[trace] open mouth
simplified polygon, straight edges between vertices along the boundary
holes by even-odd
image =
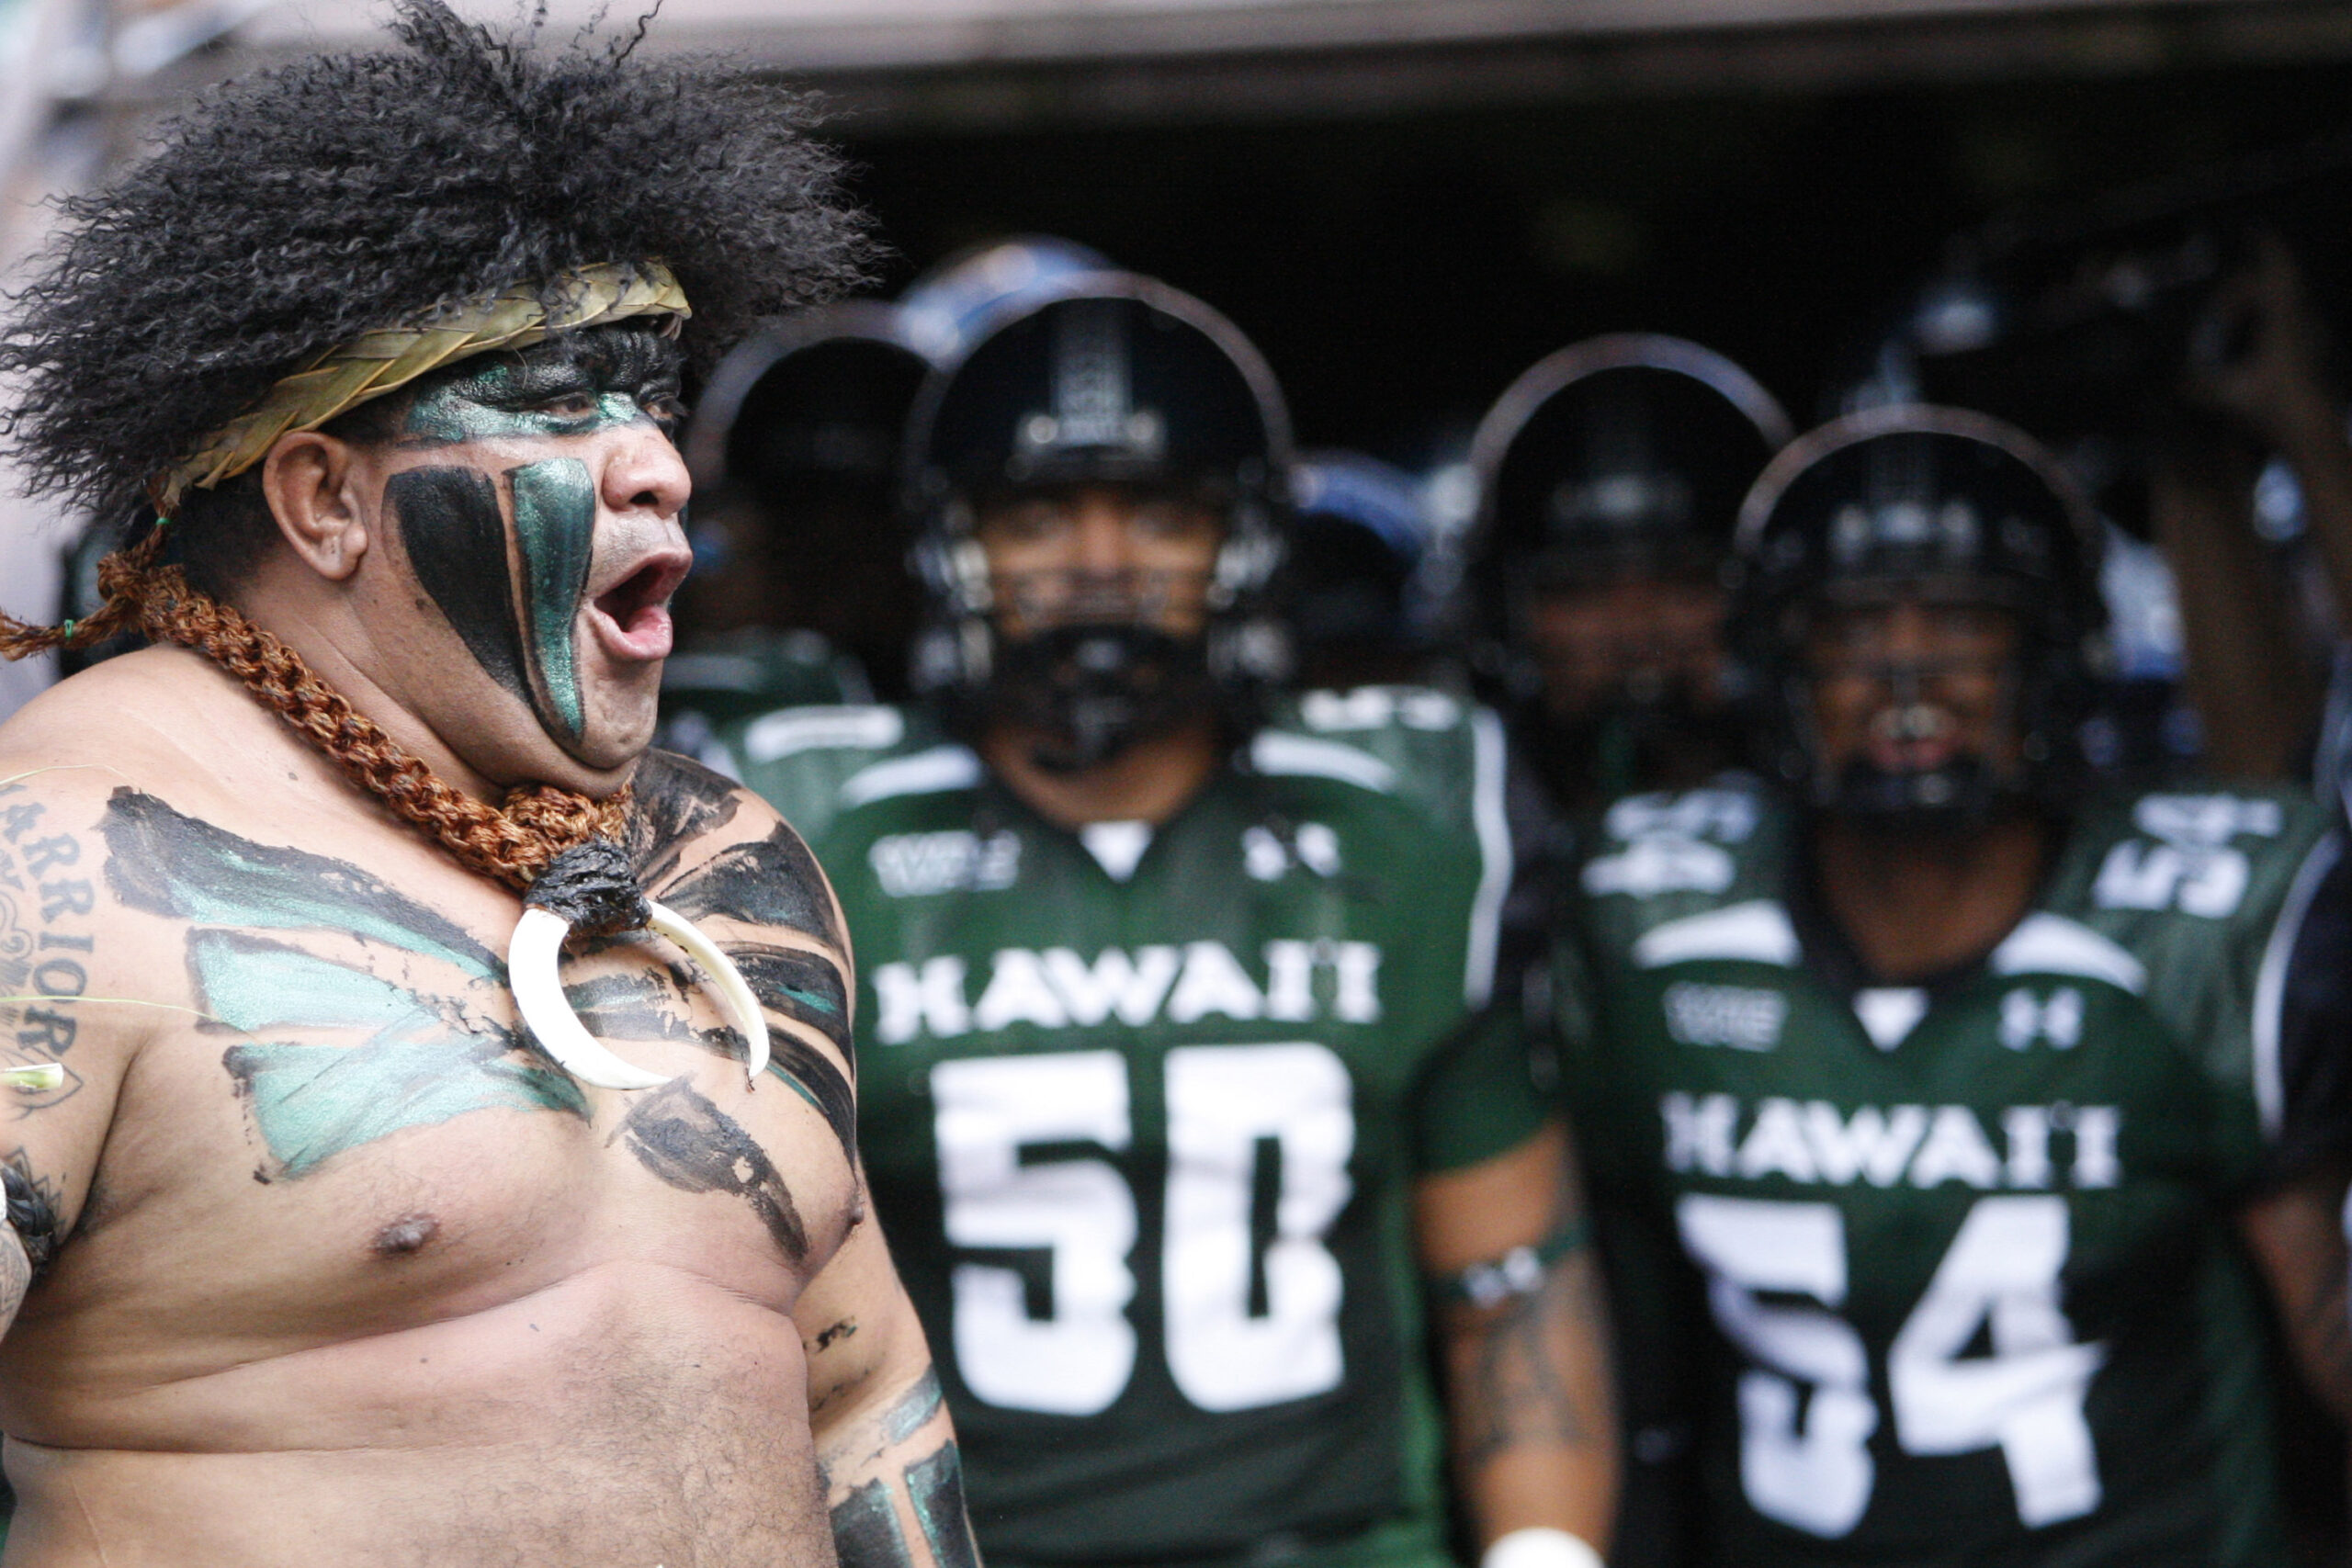
[[[667,656],[673,638],[668,602],[687,572],[690,561],[682,554],[653,557],[592,601],[600,635],[617,658],[650,660]]]

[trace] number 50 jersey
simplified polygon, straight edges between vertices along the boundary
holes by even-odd
[[[1510,870],[1498,728],[1437,692],[1378,688],[1303,697],[1156,834],[1126,823],[1077,836],[1042,821],[918,716],[883,708],[797,710],[755,721],[729,737],[741,774],[806,833],[840,893],[856,953],[861,1142],[876,1208],[938,1359],[961,1438],[973,1518],[990,1564],[1264,1561],[1443,1565],[1441,1441],[1426,1366],[1407,1203],[1414,1176],[1499,1155],[1532,1134],[1544,1113],[1511,1032],[1464,1028],[1491,983],[1498,910]]]
[[[2096,800],[2075,817],[2035,907],[1976,969],[1928,988],[1836,988],[1834,940],[1791,912],[1795,825],[1769,794],[1723,789],[1619,802],[1579,870],[1578,919],[1555,967],[1568,1090],[1598,1190],[1690,1264],[1701,1343],[1702,1450],[1716,1562],[1755,1568],[1949,1563],[2229,1568],[2283,1561],[2272,1509],[2265,1303],[2229,1233],[2229,1212],[2263,1173],[2266,1116],[2277,1116],[2279,1002],[2305,908],[2336,851],[2312,805],[2288,795],[2144,795]]]

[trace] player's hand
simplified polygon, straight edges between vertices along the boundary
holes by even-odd
[[[2184,390],[2190,401],[2232,417],[2276,450],[2290,455],[2317,431],[2341,441],[2341,424],[2321,367],[2323,333],[2309,303],[2300,266],[2289,246],[2273,231],[2257,234],[2255,259],[2219,286],[2191,333]]]

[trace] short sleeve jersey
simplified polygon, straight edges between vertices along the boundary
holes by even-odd
[[[2321,812],[2288,793],[2110,795],[2077,813],[2034,907],[1982,964],[1933,987],[1837,988],[1792,916],[1793,824],[1770,794],[1740,787],[1618,802],[1576,874],[1577,918],[1555,973],[1568,1094],[1597,1181],[1689,1269],[1701,1419],[1713,1562],[1756,1568],[1950,1563],[2222,1568],[2281,1562],[2268,1450],[2265,1307],[2227,1229],[2230,1208],[2272,1172],[2269,1135],[2279,1119],[2281,1022],[2304,917],[2335,855]]]
[[[1491,716],[1432,691],[1382,688],[1306,695],[1283,712],[1169,823],[1072,833],[1041,820],[920,715],[879,707],[776,713],[729,734],[740,773],[808,835],[842,897],[856,955],[862,1145],[876,1208],[932,1340],[958,1426],[977,1530],[990,1563],[1242,1562],[1443,1563],[1441,1455],[1408,1215],[1412,1178],[1502,1154],[1532,1134],[1544,1114],[1519,1034],[1485,1015],[1510,863],[1499,729]]]

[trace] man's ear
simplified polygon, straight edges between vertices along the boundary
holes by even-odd
[[[342,439],[313,431],[281,434],[265,457],[261,476],[262,491],[279,529],[298,557],[323,578],[344,581],[356,571],[370,543],[367,514],[358,493],[358,480],[368,466],[360,462],[358,450]]]

